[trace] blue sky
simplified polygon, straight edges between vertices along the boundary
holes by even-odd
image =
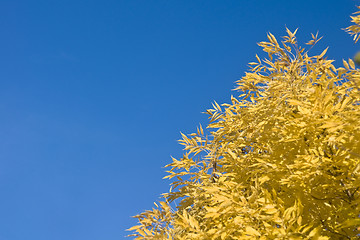
[[[266,33],[270,31],[276,36],[284,35],[286,25],[291,31],[299,27],[298,36],[300,43],[309,40],[310,33],[317,33],[324,37],[312,53],[317,54],[329,45],[328,55],[340,67],[341,59],[352,57],[359,48],[341,28],[349,26],[349,15],[356,10],[355,6],[359,1],[349,0],[339,1],[319,0],[315,1],[221,0],[109,0],[105,1],[51,0],[16,1],[2,0],[0,4],[0,185],[0,240],[106,240],[124,239],[125,230],[135,224],[136,220],[129,217],[152,207],[159,195],[169,189],[169,182],[161,179],[165,176],[163,166],[170,162],[170,156],[181,157],[182,147],[175,141],[180,138],[180,132],[189,133],[195,131],[199,123],[206,125],[208,117],[203,113],[215,99],[219,103],[229,102],[236,81],[243,76],[247,66],[262,50],[255,44],[266,39]]]

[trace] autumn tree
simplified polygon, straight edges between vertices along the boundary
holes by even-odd
[[[251,69],[237,83],[236,89],[240,92],[240,97],[231,97],[231,103],[219,105],[214,102],[214,108],[207,111],[210,116],[209,134],[205,134],[200,125],[196,133],[182,136],[180,143],[185,146],[183,158],[175,159],[168,165],[167,178],[172,180],[172,188],[154,208],[137,216],[140,224],[129,229],[137,239],[359,239],[360,220],[360,71],[355,66],[353,60],[343,61],[343,67],[335,67],[332,60],[326,58],[326,48],[320,55],[310,56],[309,49],[320,39],[314,34],[305,49],[299,45],[294,32],[286,29],[287,33],[280,42],[269,32],[267,42],[258,43],[268,55],[262,60],[256,54],[256,61],[249,63]],[[347,28],[347,32],[354,35],[355,42],[359,39],[360,25],[359,12],[352,19],[354,25]]]

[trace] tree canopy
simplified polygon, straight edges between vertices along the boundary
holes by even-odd
[[[305,48],[298,44],[295,31],[286,30],[287,34],[279,40],[269,32],[268,41],[257,44],[268,54],[262,59],[256,55],[256,61],[249,63],[250,69],[237,83],[236,90],[240,91],[240,96],[231,98],[231,103],[219,105],[215,102],[212,109],[206,111],[210,115],[209,134],[205,134],[200,125],[197,132],[187,135],[182,134],[180,142],[185,147],[183,157],[179,159],[175,159],[168,165],[167,178],[172,180],[172,188],[154,208],[138,215],[139,225],[129,228],[136,239],[352,239],[359,238],[360,227],[360,72],[351,59],[343,61],[343,67],[335,67],[332,60],[327,60],[326,49],[319,55],[311,56],[309,50],[321,39],[314,34]],[[354,25],[346,29],[357,41],[360,37],[360,19],[358,11],[352,18]]]

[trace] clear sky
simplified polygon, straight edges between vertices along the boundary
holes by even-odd
[[[129,217],[150,208],[162,193],[169,190],[169,182],[161,179],[165,176],[163,166],[170,162],[170,156],[181,157],[182,149],[176,140],[180,139],[180,132],[189,133],[195,131],[199,123],[206,125],[208,117],[203,113],[215,99],[219,103],[229,102],[236,81],[243,76],[247,66],[262,49],[255,44],[266,39],[266,33],[270,31],[276,36],[285,35],[285,25],[291,30],[298,28],[299,42],[309,41],[310,33],[317,33],[324,37],[312,53],[316,55],[329,45],[328,57],[336,60],[335,65],[340,66],[342,58],[352,57],[359,48],[341,28],[349,26],[349,16],[360,2],[352,0],[304,0],[300,1],[262,0],[90,0],[34,0],[30,1],[0,0],[0,240],[107,240],[124,239],[125,230],[137,222]]]

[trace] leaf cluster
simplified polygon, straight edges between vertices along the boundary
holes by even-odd
[[[349,33],[351,35],[353,35],[353,40],[354,38],[355,44],[360,38],[360,11],[358,11],[352,14],[355,16],[350,16],[351,18],[351,22],[355,23],[344,30]],[[360,9],[360,6],[357,7]]]

